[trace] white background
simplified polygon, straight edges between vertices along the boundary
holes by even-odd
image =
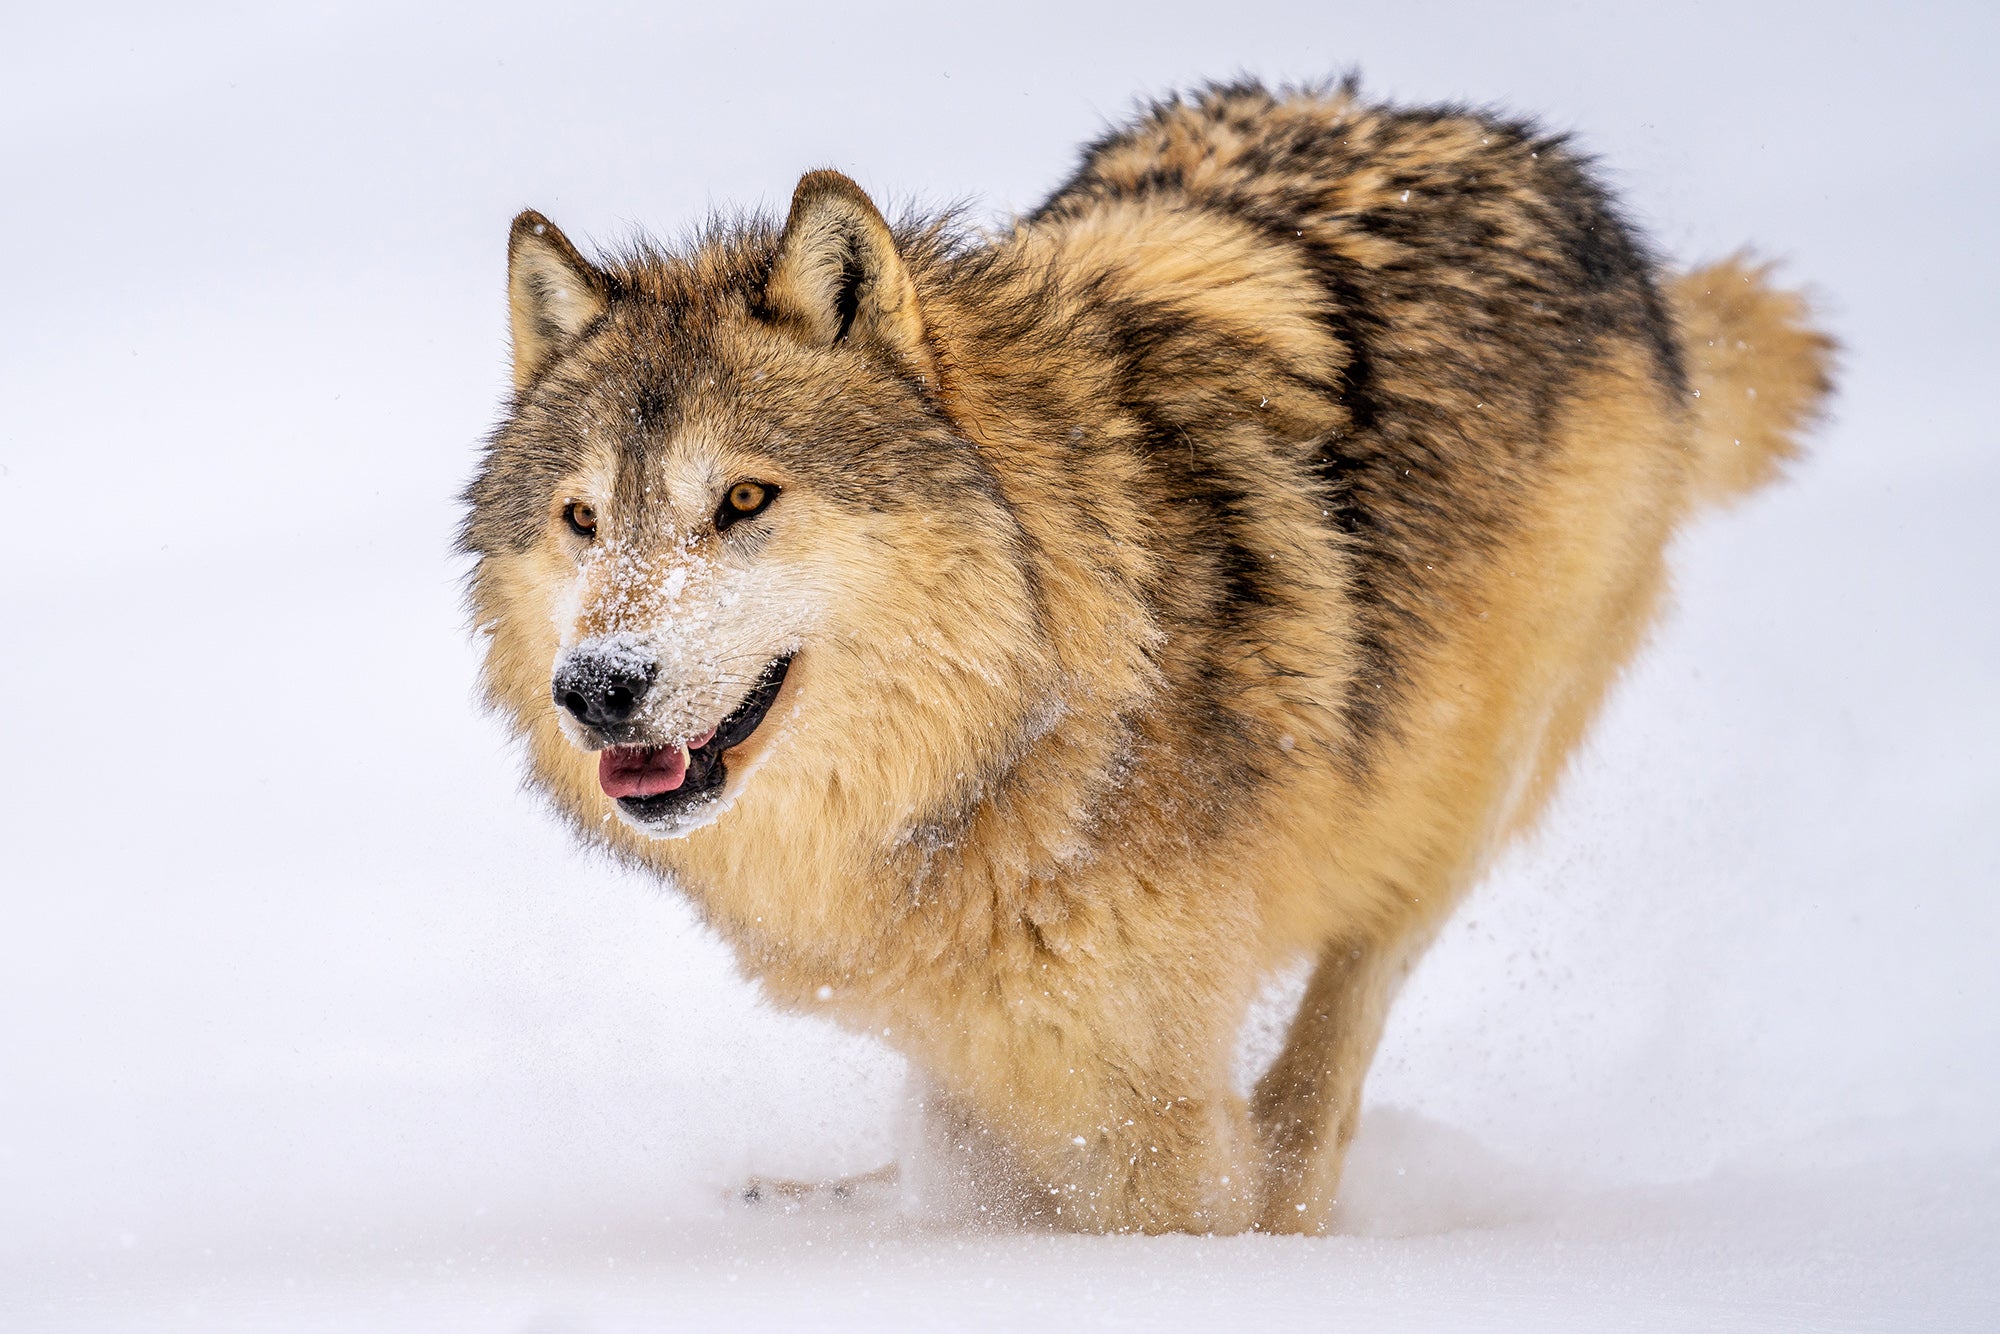
[[[937,8],[382,6],[15,6],[0,23],[0,1269],[0,1328],[634,1330],[706,1325],[1221,1327],[1250,1320],[1346,1328],[1989,1328],[2000,1321],[2000,970],[1994,382],[2000,129],[1989,63],[2000,34],[1991,5],[1180,4]],[[954,1233],[892,1211],[755,1215],[720,1200],[747,1173],[835,1174],[885,1159],[901,1072],[870,1046],[766,1009],[678,901],[578,854],[518,782],[517,760],[475,706],[451,540],[456,500],[506,385],[502,241],[514,211],[534,204],[587,244],[681,234],[713,209],[781,209],[802,169],[837,165],[893,206],[966,200],[987,221],[1033,205],[1138,97],[1213,76],[1318,77],[1354,65],[1375,95],[1504,105],[1579,132],[1641,223],[1677,263],[1756,243],[1815,293],[1847,352],[1835,417],[1790,485],[1690,529],[1677,548],[1679,606],[1619,690],[1548,823],[1470,901],[1405,993],[1376,1070],[1335,1238],[1062,1238]]]

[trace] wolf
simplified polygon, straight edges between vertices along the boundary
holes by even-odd
[[[1565,139],[1503,115],[1369,103],[1350,85],[1274,92],[1248,82],[1168,97],[1087,149],[1073,175],[1034,212],[982,233],[944,213],[890,222],[852,179],[824,169],[800,179],[785,219],[714,223],[688,246],[588,258],[539,212],[515,218],[507,247],[514,392],[466,494],[462,535],[486,697],[523,743],[531,780],[584,840],[654,872],[684,894],[774,1000],[889,1041],[927,1081],[926,1106],[958,1180],[987,1200],[1082,1231],[1313,1232],[1328,1228],[1365,1077],[1399,981],[1501,846],[1530,825],[1663,600],[1666,542],[1687,517],[1775,478],[1824,404],[1834,349],[1801,298],[1740,257],[1678,276],[1663,270]],[[1233,1040],[1267,978],[1309,960],[1311,976],[1280,1053],[1246,1099],[1232,1085]]]

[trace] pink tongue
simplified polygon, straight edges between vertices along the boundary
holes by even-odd
[[[645,798],[676,790],[684,780],[687,768],[686,752],[677,746],[656,748],[630,747],[610,748],[600,752],[599,779],[603,791],[612,798]]]

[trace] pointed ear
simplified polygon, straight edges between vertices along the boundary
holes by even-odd
[[[525,388],[563,345],[605,312],[609,304],[609,285],[602,273],[589,263],[554,225],[536,211],[525,210],[513,220],[508,251],[508,290],[511,320],[514,380],[517,390]]]
[[[766,312],[803,340],[823,347],[850,340],[890,354],[911,373],[928,380],[935,376],[915,287],[888,225],[866,193],[848,177],[834,170],[807,173],[797,186],[764,297]]]

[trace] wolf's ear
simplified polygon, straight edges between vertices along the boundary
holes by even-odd
[[[534,210],[525,210],[513,220],[508,249],[508,285],[513,353],[513,372],[516,389],[525,389],[563,343],[573,338],[609,308],[609,286],[603,274],[589,263],[554,225]]]
[[[928,380],[935,375],[914,282],[896,246],[891,230],[867,194],[846,175],[823,169],[805,175],[798,184],[764,296],[766,312],[805,341],[826,347],[846,340],[868,345],[895,357],[910,372]]]

